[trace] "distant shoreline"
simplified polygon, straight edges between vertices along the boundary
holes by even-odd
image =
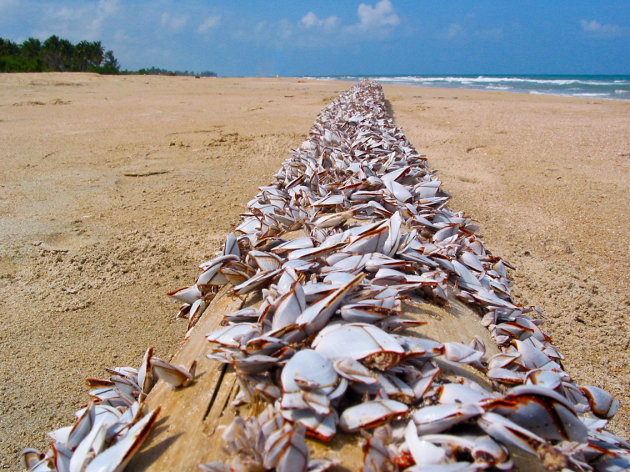
[[[503,76],[495,75],[399,75],[349,75],[327,76],[237,76],[203,75],[188,73],[159,74],[124,71],[114,75],[120,77],[183,77],[194,78],[284,80],[290,79],[334,82],[355,82],[369,78],[377,81],[384,85],[394,85],[442,89],[519,93],[528,95],[567,98],[599,99],[626,102],[630,102],[630,75],[507,75]],[[30,74],[34,75],[57,74],[85,75],[91,72],[0,72],[0,76],[9,75]]]
[[[623,101],[630,101],[630,75],[554,75],[532,74],[508,74],[504,75],[486,74],[448,74],[442,75],[352,75],[306,76],[302,78],[324,80],[357,81],[366,78],[377,80],[383,84],[479,90],[526,93],[534,95],[543,95]]]

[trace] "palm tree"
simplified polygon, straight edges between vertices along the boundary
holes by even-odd
[[[104,73],[109,74],[115,74],[119,72],[119,64],[117,60],[114,56],[113,51],[109,50],[105,54],[104,62],[102,68]]]
[[[72,43],[68,40],[64,39],[60,39],[59,44],[60,48],[59,48],[61,60],[61,71],[68,71],[72,69],[72,63],[74,52],[74,47]]]
[[[31,59],[38,58],[41,52],[42,45],[40,40],[35,38],[30,37],[20,45],[20,50],[22,55]]]
[[[0,56],[13,56],[19,54],[19,46],[15,43],[7,39],[0,38]]]
[[[73,70],[83,71],[87,70],[89,64],[90,44],[92,44],[87,41],[83,40],[76,44],[74,48],[73,55]]]
[[[104,50],[102,45],[100,41],[95,41],[87,44],[89,45],[88,61],[91,66],[96,67],[100,66],[103,61],[104,57]]]
[[[20,50],[20,59],[22,62],[22,67],[24,71],[33,72],[40,72],[45,69],[41,56],[42,47],[41,40],[30,37],[22,43],[19,48]]]
[[[55,71],[61,70],[62,61],[60,47],[60,40],[58,36],[53,35],[46,39],[42,45],[43,57],[45,62],[49,68]]]

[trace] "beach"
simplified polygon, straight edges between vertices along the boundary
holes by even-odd
[[[18,454],[25,447],[47,448],[46,432],[72,423],[72,414],[87,401],[86,377],[106,377],[105,367],[138,365],[147,346],[155,346],[157,356],[168,359],[179,347],[187,322],[175,319],[179,306],[164,294],[195,282],[198,264],[212,258],[260,186],[268,184],[290,150],[302,143],[319,111],[352,83],[320,80],[122,76],[59,74],[0,74],[0,305],[3,319],[0,330],[0,466],[16,470]],[[384,90],[397,124],[442,180],[442,188],[453,196],[450,207],[476,219],[487,248],[511,263],[516,301],[539,306],[546,316],[542,328],[566,357],[562,365],[577,383],[605,388],[623,403],[609,428],[627,440],[630,436],[630,292],[630,219],[630,102],[470,90],[385,85]]]

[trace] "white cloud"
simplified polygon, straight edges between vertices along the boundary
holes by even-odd
[[[450,23],[446,31],[445,37],[450,40],[458,37],[462,35],[463,31],[462,26],[456,23]]]
[[[255,32],[258,33],[262,33],[268,28],[267,23],[266,21],[261,21],[257,23],[254,29]]]
[[[217,26],[218,27],[221,17],[217,15],[215,16],[208,16],[199,26],[196,31],[200,34],[206,33]]]
[[[231,32],[232,37],[241,41],[259,43],[267,43],[275,47],[281,47],[289,41],[293,42],[300,38],[295,36],[296,25],[285,18],[270,22],[264,20],[256,23],[253,29],[251,28],[246,29],[240,28]]]
[[[183,16],[178,16],[173,18],[171,21],[171,27],[176,30],[183,28],[186,24],[188,20],[188,16],[186,15],[181,15]]]
[[[320,21],[317,17],[313,12],[308,12],[301,20],[302,26],[303,24],[306,28],[310,28],[316,25]]]
[[[109,16],[115,13],[118,9],[119,0],[99,0],[97,10],[102,16]]]
[[[118,10],[118,0],[99,0],[96,11],[96,15],[91,22],[90,28],[100,32],[104,21],[108,18],[116,14]]]
[[[278,34],[280,38],[285,39],[285,40],[290,38],[293,34],[293,28],[291,23],[287,20],[283,18],[283,19],[279,20],[278,24],[277,25],[277,34]]]
[[[623,29],[620,26],[612,24],[602,24],[595,20],[590,20],[582,19],[580,23],[582,30],[588,35],[592,37],[603,38],[611,38],[619,36],[623,33]]]
[[[330,30],[337,26],[339,22],[339,18],[336,16],[330,16],[324,19],[319,19],[313,12],[309,12],[300,20],[300,24],[304,27],[308,29],[318,27]]]
[[[72,9],[64,7],[53,12],[53,16],[57,19],[61,21],[70,21],[77,20],[82,14],[81,10],[77,9]]]
[[[95,5],[84,5],[79,8],[62,7],[57,10],[52,10],[51,16],[60,21],[72,22],[82,20],[80,23],[87,24],[89,30],[100,29],[104,20],[117,12],[118,8],[118,0],[101,0]]]
[[[361,3],[358,8],[357,13],[360,21],[358,26],[362,29],[366,30],[371,29],[375,29],[379,30],[388,27],[395,27],[400,23],[400,19],[394,10],[390,0],[381,0],[373,6]]]
[[[162,26],[164,26],[174,31],[181,30],[185,26],[188,21],[189,17],[188,15],[171,15],[166,12],[162,13],[160,22]]]
[[[355,43],[358,37],[372,39],[384,39],[401,20],[395,11],[390,0],[379,0],[374,5],[360,3],[357,10],[358,22],[344,25],[339,17],[335,15],[320,17],[312,11],[308,11],[296,22],[283,18],[273,21],[263,21],[259,22],[249,29],[239,28],[231,32],[231,36],[241,41],[252,42],[258,42],[265,41],[277,47],[288,45],[299,48],[313,48],[335,46],[350,42]]]
[[[86,3],[72,8],[53,4],[44,9],[40,18],[41,22],[38,28],[34,28],[34,31],[39,37],[51,35],[50,31],[58,35],[73,41],[102,39],[103,31],[103,26],[108,19],[116,15],[118,11],[118,0],[100,0],[97,2]]]
[[[356,38],[357,35],[371,39],[384,39],[401,21],[394,9],[390,0],[381,0],[373,5],[361,3],[357,8],[358,23],[344,27],[343,30],[349,37]]]

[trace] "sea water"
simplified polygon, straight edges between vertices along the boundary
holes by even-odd
[[[459,88],[521,92],[533,94],[541,94],[621,100],[630,100],[630,75],[624,75],[390,75],[375,76],[357,75],[344,75],[338,76],[312,77],[320,79],[357,81],[366,78],[370,78],[385,84],[416,85],[417,86]]]

